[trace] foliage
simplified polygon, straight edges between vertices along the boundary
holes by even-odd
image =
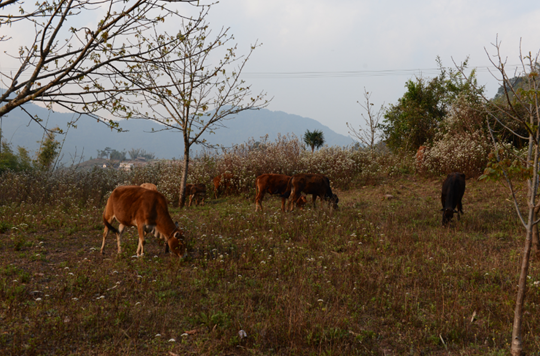
[[[533,174],[532,167],[527,167],[525,164],[527,153],[525,149],[517,150],[512,144],[498,144],[497,148],[488,155],[488,161],[485,170],[478,180],[488,180],[497,181],[504,178],[505,173],[508,179],[521,181],[526,180],[531,178]]]
[[[323,145],[325,141],[324,136],[322,131],[317,130],[311,131],[309,129],[305,131],[304,138],[303,137],[304,142],[307,146],[311,147],[313,153],[315,148],[319,148]]]
[[[126,151],[119,151],[115,149],[109,148],[111,147],[106,147],[105,149],[101,150],[97,149],[97,157],[104,159],[102,158],[113,160],[117,160],[121,161],[126,160]]]
[[[55,135],[56,129],[54,130],[45,132],[45,136],[41,143],[36,159],[36,164],[39,169],[44,170],[50,170],[53,168],[53,164],[55,160],[59,154],[60,143],[55,139]]]
[[[492,149],[490,140],[483,124],[484,118],[480,105],[469,102],[465,96],[460,96],[453,101],[448,113],[439,125],[432,144],[427,145],[423,153],[423,159],[416,162],[419,173],[425,173],[437,176],[454,172],[464,173],[468,178],[480,176],[486,166],[489,153]]]
[[[527,138],[528,132],[526,125],[523,125],[519,120],[515,120],[514,111],[520,117],[527,117],[529,114],[529,107],[530,103],[525,100],[534,90],[531,86],[530,78],[525,75],[521,75],[513,78],[508,78],[499,88],[496,95],[488,104],[488,110],[495,119],[491,120],[494,135],[499,142],[510,143],[519,149],[527,146],[528,142]],[[536,72],[540,71],[540,64],[536,63],[533,67]]]
[[[4,142],[2,142],[2,149],[0,155],[0,174],[7,170],[9,170],[17,172],[32,169],[33,167],[32,161],[28,152],[24,147],[18,147],[18,153],[16,154],[12,151],[11,145]]]
[[[138,148],[139,149],[132,148],[127,152],[130,157],[131,160],[133,160],[139,157],[142,157],[151,160],[156,158],[154,153],[146,152],[146,150]]]
[[[483,87],[473,86],[476,82],[474,70],[470,76],[470,81],[465,80],[460,71],[466,69],[467,61],[462,64],[457,71],[444,68],[438,57],[437,59],[440,70],[439,76],[431,79],[417,78],[406,82],[406,93],[399,99],[397,104],[390,104],[384,116],[384,121],[380,126],[383,132],[384,140],[390,149],[395,152],[399,151],[414,152],[422,145],[431,144],[440,125],[448,113],[452,104],[460,95],[465,97],[471,102],[478,102],[479,93],[483,92]]]
[[[274,142],[270,142],[267,137],[262,137],[257,144],[253,139],[244,144],[234,146],[230,149],[224,149],[221,153],[204,151],[192,158],[189,163],[188,183],[205,183],[209,192],[213,190],[212,179],[219,174],[229,173],[233,175],[232,183],[238,192],[248,195],[254,193],[255,178],[262,173],[278,173],[290,175],[301,173],[320,173],[328,176],[333,188],[343,190],[383,181],[389,177],[413,173],[412,158],[404,156],[397,156],[384,149],[369,150],[334,147],[326,147],[314,153],[306,151],[297,136],[280,136]],[[93,206],[101,203],[116,186],[130,184],[139,185],[146,182],[156,184],[160,192],[164,194],[168,201],[176,203],[179,190],[184,162],[180,161],[158,161],[129,171],[97,168],[89,172],[77,170],[73,168],[56,170],[48,172],[6,172],[0,176],[0,206],[13,201],[19,202],[26,201],[37,203],[50,204],[58,200],[70,205],[89,204]],[[39,185],[32,185],[33,180],[43,182]]]
[[[121,161],[126,160],[126,152],[125,150],[123,151],[112,150],[110,154],[110,159],[113,160],[117,160]]]

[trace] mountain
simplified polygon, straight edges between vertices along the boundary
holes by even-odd
[[[65,140],[62,152],[64,162],[69,162],[76,154],[78,158],[83,153],[85,158],[96,157],[97,151],[109,147],[119,151],[140,148],[155,154],[157,158],[169,159],[182,157],[183,151],[183,146],[181,133],[168,131],[152,132],[152,129],[159,130],[161,126],[154,122],[133,119],[120,121],[119,126],[127,132],[120,132],[113,131],[89,117],[81,117],[77,123],[77,128],[70,128],[66,135],[57,135],[57,141]],[[278,111],[262,110],[241,112],[233,119],[222,121],[225,126],[217,129],[214,134],[205,133],[204,137],[211,143],[227,147],[245,142],[251,138],[257,139],[268,134],[270,142],[274,140],[279,134],[283,135],[293,133],[301,139],[307,129],[323,131],[326,142],[329,146],[345,146],[355,143],[351,138],[337,133],[315,120]],[[43,135],[43,131],[38,124],[32,121],[21,109],[17,108],[1,119],[2,140],[12,144],[14,148],[21,146],[35,152],[39,147],[39,142]],[[43,124],[50,128],[59,127],[66,131],[66,123],[74,118],[73,114],[53,112],[33,104],[26,104],[25,109],[30,113],[43,119]],[[201,146],[192,146],[196,152]]]

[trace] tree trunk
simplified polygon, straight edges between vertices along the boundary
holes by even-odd
[[[522,320],[525,301],[527,284],[526,286],[529,264],[529,260],[531,247],[532,233],[533,228],[532,223],[533,212],[532,209],[529,215],[530,220],[528,224],[524,250],[523,253],[518,286],[518,292],[516,300],[512,333],[511,352],[511,356],[523,356],[522,324]]]
[[[540,248],[539,235],[539,231],[538,224],[533,227],[532,243],[533,253],[536,257],[538,259],[540,259]],[[535,222],[538,217],[540,210],[540,204],[535,207],[534,212],[534,216]]]
[[[187,182],[188,171],[189,163],[189,146],[185,144],[184,147],[184,157],[183,170],[181,180],[179,196],[179,207],[182,208],[184,207],[186,198],[185,189]]]

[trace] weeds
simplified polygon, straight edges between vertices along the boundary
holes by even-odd
[[[463,201],[465,214],[447,228],[440,228],[440,179],[431,180],[379,172],[364,180],[358,171],[352,181],[341,180],[340,209],[336,211],[323,208],[281,213],[278,199],[269,198],[265,212],[255,212],[253,196],[224,197],[194,209],[171,209],[171,214],[187,234],[190,257],[181,261],[164,254],[160,241],[148,236],[145,257],[133,258],[137,244],[137,231],[128,228],[123,239],[123,253],[118,256],[112,245],[100,256],[102,233],[101,215],[107,193],[118,184],[151,181],[161,186],[174,169],[159,167],[163,175],[136,171],[128,174],[104,172],[64,173],[49,177],[51,190],[45,194],[41,187],[27,187],[35,197],[26,201],[27,190],[13,191],[3,179],[0,184],[9,190],[0,189],[2,222],[7,228],[0,236],[0,349],[3,354],[175,354],[380,355],[423,354],[498,355],[508,349],[522,233],[502,186],[469,180]],[[532,263],[529,281],[525,343],[530,353],[540,348],[540,339],[536,333],[540,322],[533,317],[540,307],[540,270]],[[209,156],[202,160],[200,172],[219,171],[223,166]],[[30,176],[8,174],[9,181],[22,185],[30,183]],[[355,154],[337,150],[332,155],[351,158]],[[320,168],[335,172],[330,163],[320,163]],[[62,189],[54,188],[53,179],[65,182]],[[248,337],[240,337],[239,330],[244,330]],[[390,193],[392,200],[382,199]]]

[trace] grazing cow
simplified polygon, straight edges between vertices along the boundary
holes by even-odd
[[[103,220],[105,227],[103,235],[103,241],[101,249],[102,255],[104,248],[106,238],[111,230],[116,234],[117,238],[118,253],[121,253],[121,248],[120,239],[125,227],[136,226],[138,230],[139,240],[137,251],[137,256],[144,254],[144,234],[155,230],[165,238],[166,244],[174,254],[180,257],[187,255],[186,245],[183,239],[182,231],[178,228],[172,220],[169,214],[166,200],[162,193],[137,186],[119,186],[111,194],[107,202],[103,216]],[[120,223],[118,230],[111,225],[114,218]]]
[[[185,196],[189,196],[189,202],[188,206],[192,205],[193,200],[195,200],[195,203],[198,207],[199,203],[200,202],[203,206],[204,204],[204,200],[206,197],[206,188],[205,184],[199,183],[195,184],[187,184],[185,188]]]
[[[290,191],[289,206],[289,210],[293,211],[293,203],[299,199],[302,192],[307,195],[312,193],[313,206],[316,207],[316,200],[318,196],[324,201],[328,201],[334,209],[338,209],[338,205],[339,199],[336,194],[333,194],[330,186],[330,182],[328,178],[321,174],[297,174],[292,177],[288,184]]]
[[[223,192],[227,193],[234,189],[233,180],[233,175],[229,173],[224,173],[221,175],[217,175],[219,176],[214,177],[213,181],[214,187],[214,194],[216,199],[217,199],[219,195]]]
[[[281,174],[262,174],[256,178],[256,190],[257,194],[255,199],[256,211],[261,210],[263,212],[262,201],[266,193],[273,195],[277,195],[282,198],[281,210],[285,212],[285,204],[287,199],[290,195],[290,188],[288,188],[288,182],[293,177]],[[302,209],[306,202],[306,198],[302,196],[296,200],[297,208]]]
[[[146,189],[153,190],[157,191],[157,186],[155,184],[149,183],[144,183],[140,185],[142,187]]]
[[[446,226],[453,217],[454,212],[458,214],[458,221],[460,218],[460,213],[463,214],[462,205],[462,200],[465,190],[465,174],[456,172],[449,174],[443,183],[441,196],[442,208],[442,225]]]

